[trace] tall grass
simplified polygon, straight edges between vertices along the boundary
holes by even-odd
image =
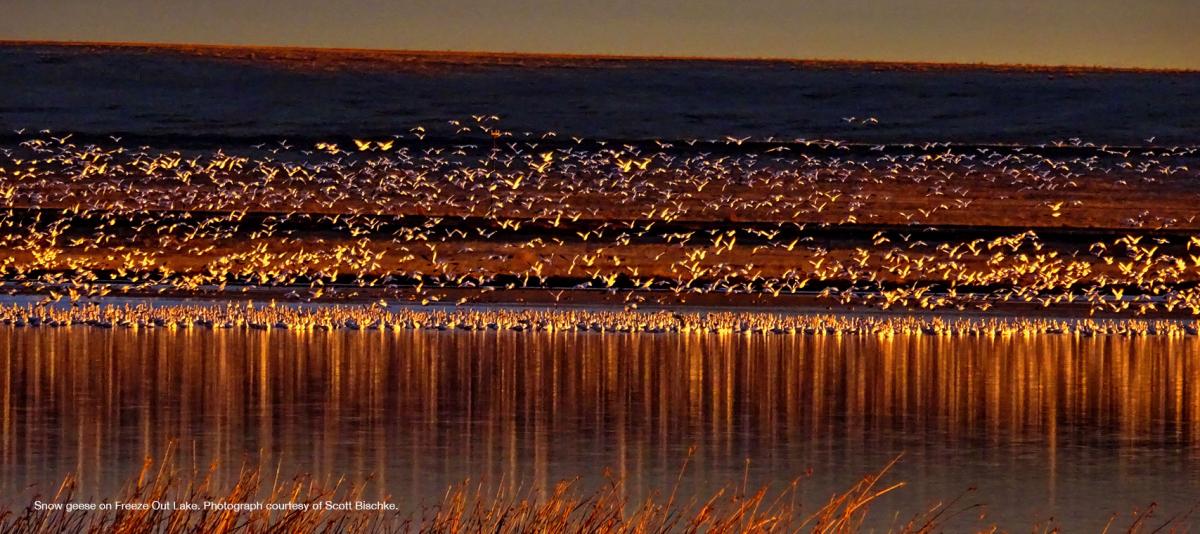
[[[462,483],[449,488],[440,500],[418,512],[385,511],[301,510],[290,511],[176,510],[36,510],[32,502],[23,509],[0,508],[0,532],[18,534],[78,532],[126,534],[143,533],[183,534],[350,533],[609,533],[697,533],[784,532],[844,533],[860,531],[873,505],[882,496],[902,488],[905,483],[884,481],[897,461],[893,460],[878,472],[864,477],[851,487],[808,510],[798,500],[799,479],[784,487],[749,489],[745,483],[732,484],[704,499],[681,499],[678,492],[683,472],[671,491],[630,503],[621,480],[611,477],[597,489],[585,492],[576,481],[561,481],[548,491],[489,489],[483,484]],[[111,502],[146,504],[157,502],[293,503],[350,502],[363,499],[365,486],[337,481],[323,484],[308,476],[281,479],[278,472],[268,477],[257,469],[243,468],[233,482],[222,485],[214,482],[215,465],[205,470],[179,471],[168,459],[157,465],[147,459],[141,471]],[[976,510],[978,505],[962,504],[969,491],[957,498],[908,516],[890,512],[892,533],[941,532],[954,517]],[[1153,524],[1153,507],[1133,515],[1124,532],[1170,532],[1186,528],[1187,513]],[[47,503],[72,503],[77,480],[68,476],[53,495],[33,498]],[[1034,525],[1033,532],[1057,532],[1055,525]],[[1116,532],[1114,516],[1105,532]],[[982,527],[980,532],[996,532],[995,527]]]

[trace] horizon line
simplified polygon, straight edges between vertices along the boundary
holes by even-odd
[[[621,62],[666,62],[773,63],[803,65],[813,67],[847,67],[868,68],[875,67],[910,68],[917,67],[934,70],[979,70],[1060,73],[1138,73],[1199,74],[1200,69],[1172,67],[1138,67],[1070,64],[1003,63],[939,61],[826,58],[805,58],[774,56],[715,56],[538,52],[465,50],[402,49],[273,45],[190,43],[150,41],[93,41],[14,39],[0,39],[0,47],[38,46],[71,48],[86,47],[158,49],[184,53],[195,53],[203,50],[220,51],[245,51],[262,50],[280,52],[301,52],[349,55],[360,54],[384,54],[396,56],[519,59],[533,59],[547,62],[581,60]]]

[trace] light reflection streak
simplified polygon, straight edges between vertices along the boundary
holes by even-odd
[[[309,332],[198,330],[17,329],[0,327],[0,462],[6,493],[18,492],[30,484],[53,484],[69,471],[77,472],[84,494],[106,494],[140,466],[142,457],[160,455],[174,439],[181,458],[200,467],[217,458],[235,465],[246,457],[268,471],[306,471],[325,478],[373,476],[370,484],[381,495],[439,495],[445,485],[468,478],[516,487],[526,483],[545,489],[564,476],[597,475],[606,466],[633,491],[671,485],[689,446],[697,445],[691,475],[708,482],[739,481],[750,458],[756,479],[793,478],[807,467],[869,465],[901,449],[919,459],[909,466],[909,477],[950,476],[936,460],[940,450],[971,450],[1000,465],[1039,466],[1035,477],[1052,503],[1059,502],[1065,460],[1080,447],[1114,447],[1118,476],[1141,468],[1120,450],[1195,449],[1200,379],[1196,338],[1156,337],[999,336],[995,337],[685,335],[405,331]]]

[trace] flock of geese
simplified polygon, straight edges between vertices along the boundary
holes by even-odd
[[[382,138],[267,143],[214,149],[138,147],[119,138],[83,140],[42,130],[0,151],[0,291],[43,294],[42,306],[69,300],[76,315],[83,304],[111,295],[208,295],[270,290],[280,299],[311,302],[360,297],[385,307],[397,303],[462,305],[495,300],[507,290],[543,290],[554,296],[600,292],[619,298],[627,314],[589,321],[608,326],[643,320],[645,327],[710,329],[708,319],[669,319],[635,312],[639,305],[735,301],[768,306],[802,302],[842,309],[981,311],[1008,306],[1033,313],[1062,308],[1093,316],[1152,317],[1200,316],[1200,221],[1196,221],[1196,147],[1100,147],[1075,139],[1034,147],[962,147],[938,143],[859,147],[832,140],[752,140],[616,142],[501,130],[495,115],[447,124],[452,136],[433,136],[424,127]],[[468,323],[564,325],[576,321],[521,311],[510,319]],[[748,319],[754,330],[805,329],[783,319]],[[388,324],[460,324],[446,317],[402,319]],[[40,314],[17,307],[2,312],[11,321]],[[112,322],[143,323],[141,310],[134,317]],[[322,320],[285,315],[306,325]]]
[[[148,329],[217,329],[305,331],[360,330],[390,331],[423,330],[653,333],[775,334],[792,335],[843,335],[866,334],[885,337],[903,335],[956,336],[994,336],[1048,334],[1140,336],[1197,336],[1199,320],[1161,319],[1119,319],[957,316],[868,314],[793,314],[753,312],[645,311],[606,309],[403,307],[375,305],[342,305],[314,306],[280,305],[273,301],[268,305],[245,303],[152,305],[144,303],[119,305],[90,303],[78,306],[0,305],[0,324],[21,327],[58,327],[85,325],[102,328]]]

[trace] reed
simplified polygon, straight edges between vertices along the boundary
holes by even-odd
[[[350,532],[354,533],[409,532],[463,533],[468,532],[798,532],[851,532],[861,525],[875,499],[903,486],[903,482],[882,483],[894,462],[819,506],[808,510],[799,503],[796,492],[799,480],[780,488],[765,487],[754,490],[733,484],[703,499],[684,499],[678,495],[683,473],[668,494],[655,494],[637,502],[630,502],[622,480],[610,476],[595,490],[584,490],[578,480],[564,480],[545,492],[530,488],[498,489],[467,481],[450,487],[440,500],[416,513],[396,510],[358,511],[310,507],[316,503],[364,501],[364,484],[348,484],[341,480],[322,483],[309,476],[286,478],[244,467],[233,482],[226,484],[215,483],[216,464],[204,470],[181,471],[168,459],[159,464],[147,459],[139,475],[108,503],[121,503],[121,510],[68,510],[30,504],[23,509],[0,509],[0,532],[19,534],[75,532],[108,533],[233,533]],[[154,503],[263,503],[262,509],[185,511],[156,509]],[[932,514],[923,514],[896,529],[900,532],[923,532],[940,525],[942,506]],[[34,497],[34,501],[61,505],[74,502],[76,479],[68,476],[50,498]],[[269,505],[282,503],[309,505],[292,511],[269,510]]]
[[[679,494],[683,471],[671,490],[631,502],[621,480],[610,476],[595,490],[585,490],[577,480],[563,480],[546,492],[529,488],[497,489],[468,481],[450,487],[439,500],[415,513],[396,510],[354,511],[311,506],[317,503],[366,501],[364,484],[349,484],[345,480],[319,481],[306,474],[290,478],[245,467],[231,483],[220,484],[214,476],[217,466],[181,471],[168,458],[159,464],[147,459],[139,475],[108,503],[122,503],[122,509],[71,511],[34,506],[34,502],[72,504],[77,481],[69,475],[49,498],[35,497],[26,508],[0,508],[0,532],[15,534],[43,534],[73,532],[134,534],[139,533],[188,534],[331,533],[512,533],[525,532],[568,533],[584,532],[689,533],[782,532],[849,533],[863,531],[865,522],[879,498],[902,488],[905,482],[886,480],[898,458],[822,503],[809,508],[798,500],[799,478],[784,487],[748,488],[745,483],[733,483],[705,498],[683,499]],[[963,516],[982,507],[965,501],[973,489],[911,515],[891,510],[889,532],[906,534],[944,531],[957,518],[972,522]],[[1106,532],[1172,532],[1187,529],[1190,512],[1163,519],[1156,518],[1154,505],[1130,515],[1129,525],[1117,528],[1117,515],[1110,518]],[[204,509],[193,511],[155,509],[154,503],[262,503],[260,510]],[[976,532],[997,532],[980,513]],[[270,510],[272,504],[309,505],[297,510]],[[1053,523],[1033,526],[1033,532],[1059,532]]]

